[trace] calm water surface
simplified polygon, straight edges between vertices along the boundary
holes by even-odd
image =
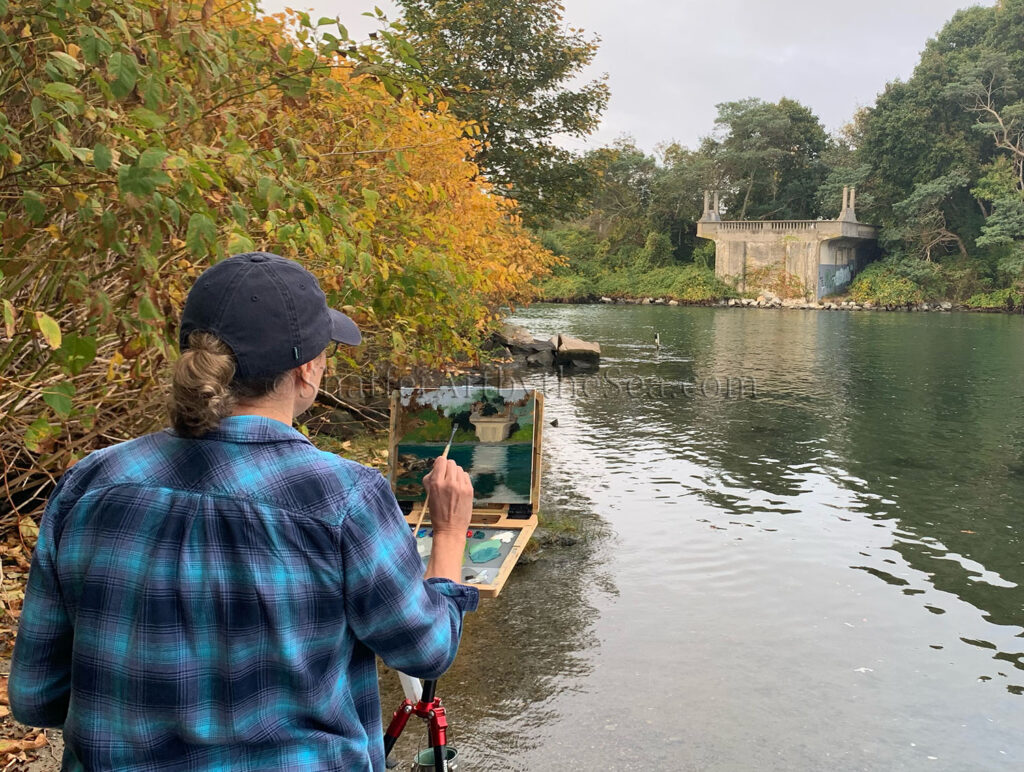
[[[515,318],[540,337],[560,331],[602,343],[602,372],[563,378],[531,376],[547,395],[546,416],[560,425],[546,428],[543,511],[580,519],[583,540],[571,548],[548,548],[537,563],[517,567],[502,595],[468,618],[460,659],[440,684],[464,770],[1010,770],[1024,767],[1024,318],[1004,316],[776,311],[664,307],[535,306]],[[406,767],[423,732],[411,724],[396,755]],[[400,698],[396,680],[385,677],[383,699],[389,713]]]

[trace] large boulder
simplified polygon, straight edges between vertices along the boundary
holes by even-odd
[[[554,347],[540,350],[532,354],[527,355],[525,361],[528,366],[539,367],[550,367],[554,365],[555,359]]]
[[[532,351],[532,346],[534,339],[533,335],[525,328],[514,324],[505,323],[500,330],[496,332],[494,336],[497,342],[506,347],[514,351],[517,349],[524,349]]]
[[[586,341],[571,336],[558,334],[552,338],[551,342],[554,346],[556,364],[569,365],[575,367],[596,367],[600,359],[600,344]]]

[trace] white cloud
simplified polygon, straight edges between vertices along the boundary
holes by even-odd
[[[566,23],[601,36],[600,50],[586,78],[608,73],[612,96],[600,129],[584,143],[566,139],[567,147],[601,146],[626,132],[648,151],[660,142],[676,140],[692,147],[712,129],[717,103],[751,97],[774,101],[785,95],[810,107],[830,129],[839,129],[860,106],[870,105],[888,81],[909,77],[927,40],[959,9],[972,5],[992,5],[994,1],[942,0],[724,0],[564,0]],[[318,16],[340,16],[352,36],[360,39],[377,27],[375,22],[359,15],[374,5],[360,0],[306,0],[288,4],[281,0],[264,0],[263,6],[269,13],[289,5],[313,9]],[[400,15],[394,2],[376,3],[391,19]]]

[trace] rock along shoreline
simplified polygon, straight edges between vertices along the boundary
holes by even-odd
[[[794,299],[782,299],[769,293],[753,298],[736,298],[701,301],[683,301],[661,297],[637,297],[623,298],[601,297],[542,299],[536,302],[560,304],[599,304],[686,306],[833,311],[947,312],[958,312],[1019,314],[1024,313],[1024,308],[976,308],[948,301],[913,304],[891,305],[876,304],[869,302],[861,303],[851,300],[827,300],[819,302]]]

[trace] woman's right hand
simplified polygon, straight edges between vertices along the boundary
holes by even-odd
[[[431,526],[435,533],[466,533],[472,515],[473,489],[469,475],[454,460],[438,457],[431,472],[424,476],[423,482],[427,495]]]
[[[424,478],[423,483],[427,493],[433,537],[431,553],[428,562],[425,578],[445,578],[455,582],[461,582],[461,569],[468,529],[472,513],[473,489],[469,475],[452,460],[438,457],[433,468]]]

